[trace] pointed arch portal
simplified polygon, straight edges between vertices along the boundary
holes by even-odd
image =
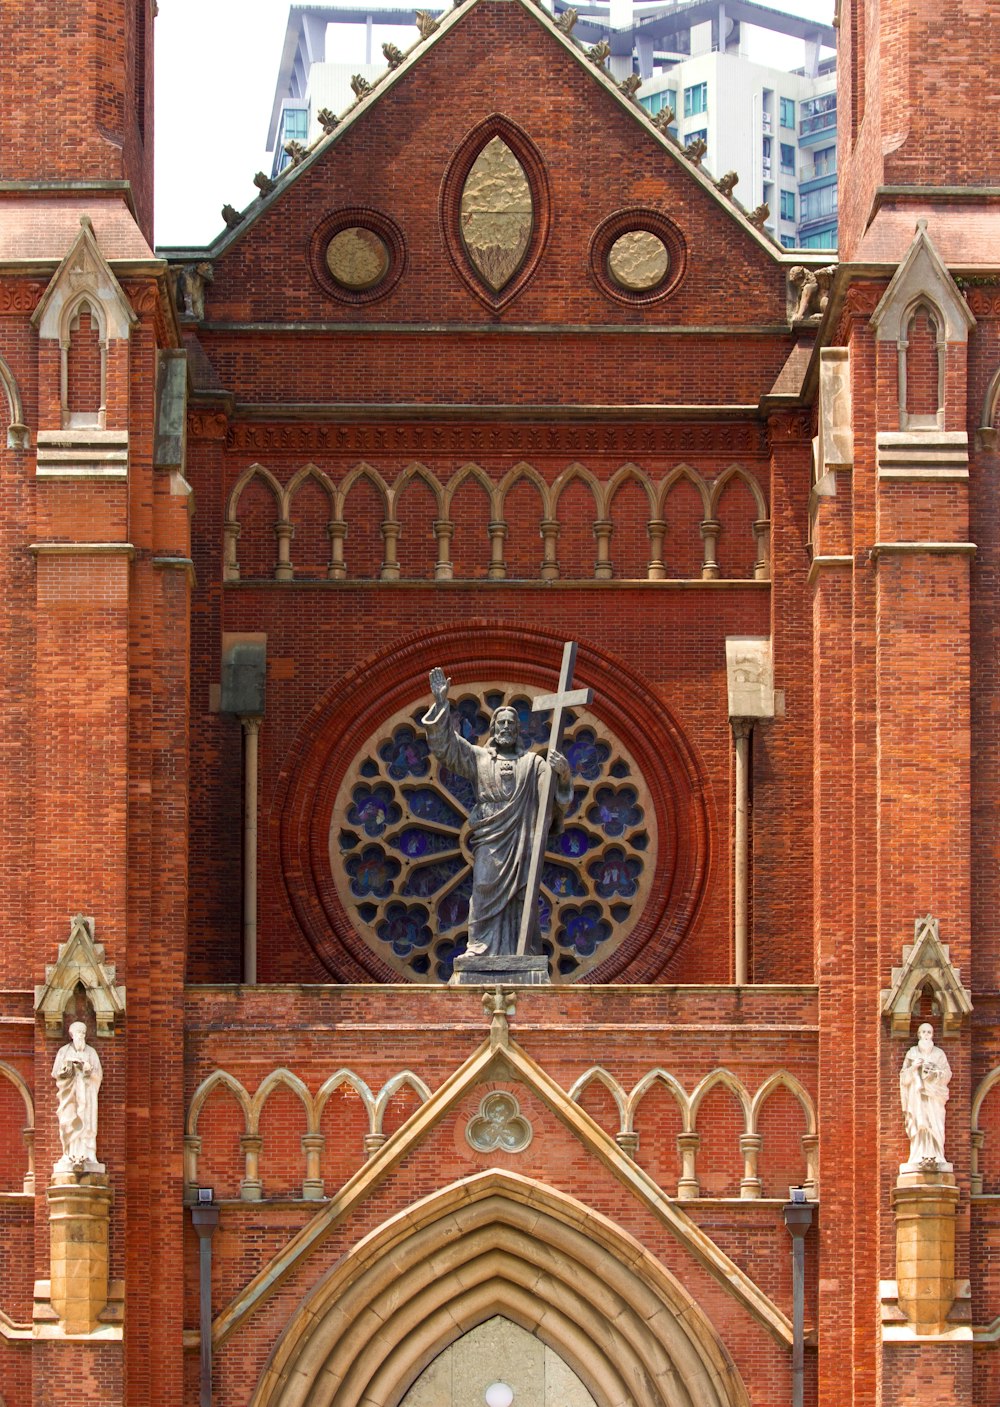
[[[250,1407],[397,1407],[428,1364],[470,1331],[499,1315],[536,1337],[581,1380],[599,1407],[749,1407],[749,1397],[733,1363],[706,1316],[674,1276],[626,1232],[571,1197],[531,1180],[495,1169],[442,1190],[400,1213],[368,1236],[334,1265],[298,1308],[279,1341]]]

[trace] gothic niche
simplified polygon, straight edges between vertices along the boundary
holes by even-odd
[[[533,203],[530,187],[524,169],[512,150],[499,136],[495,136],[483,147],[466,177],[461,196],[461,232],[467,254],[477,272],[494,292],[499,292],[508,284],[522,264],[529,246],[533,223]]]
[[[472,878],[467,819],[474,800],[471,784],[434,763],[418,723],[428,704],[423,697],[388,719],[362,748],[345,775],[334,804],[329,843],[330,862],[340,901],[366,945],[405,979],[420,982],[446,982],[465,947]],[[656,865],[657,838],[649,794],[635,761],[607,727],[583,708],[570,711],[562,749],[572,768],[574,797],[560,835],[552,838],[543,868],[539,908],[542,945],[554,982],[575,980],[608,957],[628,936],[645,907]],[[531,717],[530,698],[539,691],[512,683],[470,684],[452,693],[454,716],[468,741],[485,743],[490,710],[510,701],[520,714],[525,742],[534,748],[548,743],[548,718]]]

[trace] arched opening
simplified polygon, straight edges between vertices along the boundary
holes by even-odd
[[[493,1403],[558,1403],[560,1407],[601,1407],[576,1373],[557,1352],[504,1315],[496,1315],[462,1335],[431,1362],[403,1397],[400,1407],[493,1407]]]
[[[747,1389],[705,1314],[673,1275],[630,1236],[594,1210],[544,1184],[495,1169],[447,1188],[390,1219],[338,1260],[297,1309],[275,1349],[250,1404],[257,1407],[424,1407],[417,1386],[436,1362],[445,1377],[464,1361],[472,1333],[484,1341],[499,1327],[509,1341],[525,1342],[495,1321],[507,1321],[529,1338],[534,1362],[568,1370],[579,1397],[557,1398],[568,1407],[703,1407],[749,1407]],[[429,1398],[442,1407],[451,1401],[446,1395]],[[491,1375],[502,1363],[483,1359]],[[478,1401],[470,1387],[462,1403]],[[492,1379],[514,1387],[507,1375]]]

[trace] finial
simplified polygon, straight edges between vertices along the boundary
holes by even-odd
[[[665,106],[651,119],[654,126],[662,135],[667,135],[670,126],[673,122],[675,118],[675,113],[673,108],[669,106]]]
[[[394,69],[398,67],[403,63],[405,55],[396,45],[390,42],[385,42],[382,46],[382,50],[390,69]]]
[[[92,233],[93,233],[93,225],[90,216],[86,214],[81,214],[79,218],[80,226]]]
[[[602,40],[587,51],[587,58],[597,67],[603,69],[605,63],[611,52],[610,44],[606,40]]]
[[[226,225],[230,230],[236,227],[244,220],[244,215],[238,211],[230,204],[226,204],[222,208],[221,215]]]
[[[770,212],[769,205],[765,202],[758,206],[752,211],[747,213],[747,218],[750,224],[759,231],[763,231],[764,222],[769,218]]]
[[[733,170],[726,173],[716,181],[716,187],[722,194],[731,199],[733,195],[733,191],[739,180],[737,172]]]
[[[578,16],[578,11],[574,8],[570,7],[563,12],[556,21],[556,26],[564,35],[570,36],[577,22]]]
[[[628,98],[634,100],[635,94],[642,85],[643,81],[640,75],[633,73],[624,78],[619,85],[620,91]]]
[[[516,994],[513,990],[505,992],[498,986],[493,989],[484,991],[482,1000],[484,1009],[491,1021],[490,1038],[491,1050],[508,1047],[509,1042],[509,1020],[514,1014],[516,1007]]]
[[[269,194],[276,188],[276,182],[263,171],[258,171],[253,179],[253,183],[259,190],[261,200]]]
[[[430,12],[423,10],[419,10],[415,12],[415,20],[420,36],[421,40],[426,40],[438,29],[438,21]]]
[[[354,74],[350,80],[350,85],[357,99],[361,100],[365,95],[371,91],[371,84],[361,74]]]
[[[324,132],[328,135],[334,131],[339,124],[340,120],[329,108],[323,107],[317,114],[317,119]]]
[[[706,140],[700,138],[696,138],[684,148],[685,155],[691,162],[694,166],[698,167],[705,155],[708,149]]]
[[[285,144],[283,150],[290,157],[293,166],[298,166],[305,160],[308,154],[306,147],[296,140],[292,140]]]

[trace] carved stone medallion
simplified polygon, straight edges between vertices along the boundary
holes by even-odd
[[[613,242],[608,257],[608,268],[610,276],[619,286],[632,291],[648,291],[658,286],[666,276],[669,266],[669,256],[664,242],[651,231],[638,229],[624,233]]]
[[[361,291],[374,287],[388,272],[390,261],[389,252],[383,240],[372,230],[359,226],[352,226],[342,230],[331,239],[326,252],[326,263],[331,275],[340,286],[348,290]]]
[[[512,150],[499,136],[494,136],[483,148],[470,169],[462,191],[460,206],[462,236],[470,261],[489,287],[497,293],[508,284],[519,268],[528,249],[533,225],[533,202],[526,173]]]

